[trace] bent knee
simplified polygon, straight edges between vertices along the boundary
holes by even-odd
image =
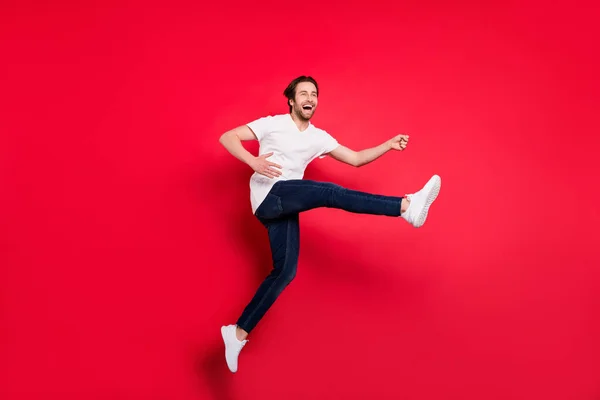
[[[285,269],[280,275],[280,279],[287,285],[293,281],[296,276],[297,270],[296,266],[292,267],[290,267]]]

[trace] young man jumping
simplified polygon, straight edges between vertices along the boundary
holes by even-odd
[[[251,204],[253,213],[267,229],[272,255],[273,269],[263,282],[235,324],[221,327],[221,331],[225,346],[226,363],[231,372],[237,372],[239,354],[248,341],[247,337],[284,289],[295,278],[299,254],[299,214],[304,211],[322,207],[341,209],[349,212],[402,218],[415,227],[421,227],[425,222],[431,205],[438,195],[441,184],[440,176],[435,175],[417,192],[401,197],[377,195],[351,190],[332,183],[303,180],[305,168],[312,160],[328,155],[341,162],[357,167],[370,163],[391,150],[403,151],[409,142],[408,135],[398,135],[378,146],[357,152],[339,144],[336,139],[310,122],[318,105],[318,84],[312,77],[302,76],[292,81],[284,92],[288,102],[289,113],[264,117],[224,133],[220,138],[220,143],[235,157],[248,165],[255,171],[250,180]],[[245,149],[241,141],[258,140],[260,144],[259,156],[254,156]]]

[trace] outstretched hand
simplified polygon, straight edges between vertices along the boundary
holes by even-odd
[[[263,175],[272,179],[281,175],[281,171],[277,170],[276,168],[282,169],[282,167],[275,163],[268,161],[267,158],[273,155],[273,152],[256,157],[252,162],[248,163],[253,169],[256,173]]]
[[[391,148],[396,150],[403,151],[406,147],[408,143],[409,137],[408,135],[397,135],[389,141]]]

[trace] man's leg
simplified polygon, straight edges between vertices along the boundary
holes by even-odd
[[[420,191],[403,197],[379,195],[348,189],[336,184],[306,180],[290,180],[277,182],[257,211],[257,217],[265,219],[275,219],[321,207],[336,208],[355,213],[391,216],[396,217],[401,216],[414,226],[419,227],[423,225],[427,216],[429,208],[438,195],[441,185],[441,178],[435,174]]]
[[[401,207],[402,197],[379,195],[348,189],[336,184],[306,180],[290,180],[278,182],[273,189],[271,193],[281,199],[281,207],[285,213],[297,213],[320,207],[336,208],[355,213],[391,216],[397,217],[401,215]]]
[[[243,312],[237,322],[238,327],[249,333],[256,325],[275,301],[280,294],[285,288],[295,277],[298,263],[300,239],[299,230],[299,214],[294,214],[282,219],[265,222],[268,232],[272,256],[273,268],[271,272],[259,287],[255,295]]]
[[[243,311],[236,324],[221,328],[226,348],[226,360],[231,372],[237,372],[237,361],[239,353],[246,343],[246,338],[269,309],[281,293],[295,277],[296,273],[299,255],[299,215],[295,214],[276,220],[263,221],[267,228],[272,255],[273,269],[261,284],[250,302]]]

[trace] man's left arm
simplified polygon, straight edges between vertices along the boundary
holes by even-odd
[[[377,146],[359,151],[355,151],[345,146],[340,145],[335,149],[327,154],[337,160],[355,167],[360,167],[374,161],[386,153],[391,150],[403,151],[406,147],[408,143],[409,137],[408,135],[398,135],[393,138]]]

